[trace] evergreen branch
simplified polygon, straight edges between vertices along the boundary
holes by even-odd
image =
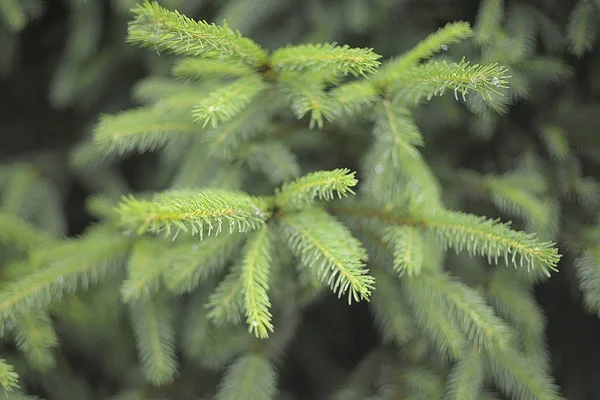
[[[565,161],[570,157],[571,153],[567,132],[561,127],[554,125],[545,125],[540,128],[540,136],[548,152],[555,160],[560,162]]]
[[[427,368],[419,367],[414,367],[402,372],[401,377],[401,385],[405,387],[405,393],[409,398],[415,395],[424,399],[440,399],[443,394],[444,386],[444,381],[442,376],[434,371]]]
[[[102,279],[118,265],[128,250],[130,244],[121,237],[110,232],[100,229],[90,232],[83,238],[68,241],[60,246],[40,250],[31,255],[31,263],[45,267],[14,282],[8,283],[0,290],[0,320],[5,321],[10,318],[17,309],[43,309],[53,301],[60,299],[64,292],[72,293],[79,288],[85,290],[91,285]]]
[[[494,37],[500,26],[504,17],[504,0],[485,0],[481,2],[476,19],[477,22],[475,28],[475,39],[478,43],[482,44],[490,42]]]
[[[485,377],[484,360],[478,348],[473,348],[454,364],[449,374],[448,381],[443,399],[446,400],[480,400],[480,395],[484,382]]]
[[[209,310],[207,316],[216,324],[221,326],[228,322],[235,324],[240,323],[243,312],[244,294],[243,295],[244,283],[241,279],[242,267],[236,264],[231,269],[224,279],[220,282],[215,291],[211,294],[206,307]]]
[[[164,251],[161,257],[168,265],[168,269],[164,270],[163,277],[168,289],[176,294],[192,293],[199,284],[204,282],[210,276],[224,268],[228,260],[235,254],[236,250],[241,244],[243,236],[234,234],[212,237],[201,242],[192,244],[186,242],[181,244],[177,242],[174,247],[169,248]]]
[[[232,30],[226,26],[218,26],[201,21],[195,21],[182,15],[176,11],[169,11],[159,6],[157,2],[146,1],[134,9],[135,19],[129,23],[127,42],[150,48],[154,48],[158,51],[165,50],[172,53],[195,57],[208,52],[215,53],[223,60],[239,60],[250,66],[257,68],[266,62],[268,53],[250,39],[242,37],[240,33]]]
[[[133,87],[133,92],[132,97],[137,101],[144,104],[154,104],[160,101],[166,97],[172,96],[183,93],[202,93],[205,85],[197,85],[192,83],[165,77],[149,77],[144,79],[143,79]]]
[[[198,124],[194,123],[188,109],[184,112],[175,112],[157,107],[147,107],[134,110],[126,111],[116,115],[103,115],[94,131],[94,142],[103,153],[109,154],[114,153],[121,155],[135,151],[140,152],[153,151],[163,146],[169,141],[176,138],[200,132],[201,128]]]
[[[459,172],[460,179],[470,191],[481,192],[487,196],[491,197],[492,201],[498,209],[510,214],[515,215],[528,221],[546,227],[551,223],[550,218],[550,207],[540,198],[546,191],[544,181],[537,173],[525,172],[510,172],[500,175],[496,175],[488,174],[483,176],[470,171]]]
[[[584,304],[587,310],[600,314],[600,246],[595,246],[588,249],[586,249],[580,257],[576,259],[575,263],[576,273],[583,296]]]
[[[271,58],[271,63],[273,70],[277,73],[288,71],[300,71],[304,69],[309,69],[313,71],[327,70],[333,73],[346,75],[351,74],[355,76],[375,73],[380,63],[378,60],[381,56],[373,52],[373,49],[367,48],[351,48],[347,45],[339,46],[335,43],[323,43],[321,44],[289,45],[279,49],[274,52]]]
[[[439,271],[425,271],[418,277],[410,278],[410,285],[422,285],[421,290],[427,290],[431,296],[438,299],[438,303],[444,307],[450,319],[455,320],[470,342],[480,350],[490,352],[500,351],[508,347],[510,336],[510,331],[504,323],[474,290],[443,272]]]
[[[240,329],[239,325],[231,324],[216,326],[203,310],[206,301],[207,291],[196,291],[188,309],[184,322],[182,342],[182,351],[202,365],[212,369],[220,369],[224,367],[235,357],[247,350],[255,338],[249,335],[246,330]]]
[[[239,157],[247,162],[250,168],[255,170],[259,170],[267,176],[273,184],[280,184],[285,181],[299,176],[301,168],[296,159],[296,157],[289,149],[289,148],[280,142],[272,141],[267,142],[253,143],[240,150]]]
[[[193,110],[193,116],[195,121],[205,127],[210,124],[213,129],[218,125],[231,120],[253,101],[267,86],[257,75],[252,75],[238,79],[229,85],[225,85],[215,90],[195,106]]]
[[[369,81],[362,80],[360,81],[351,82],[337,87],[331,91],[331,96],[335,103],[339,109],[336,113],[338,116],[342,115],[355,115],[368,109],[377,101],[379,93],[372,83]]]
[[[128,262],[128,276],[126,280],[122,282],[120,290],[121,296],[124,302],[128,303],[141,300],[145,301],[157,294],[159,287],[161,274],[165,271],[167,265],[165,260],[161,259],[159,251],[160,247],[160,243],[152,238],[144,237],[140,237],[134,242]]]
[[[351,188],[359,182],[355,178],[355,172],[352,172],[348,169],[336,169],[331,171],[318,171],[310,173],[289,183],[284,183],[281,188],[276,190],[275,203],[283,209],[291,210],[295,210],[310,206],[317,198],[321,200],[333,200],[336,194],[339,199],[343,198],[349,193],[354,194]]]
[[[334,119],[335,113],[335,107],[331,100],[323,90],[322,85],[305,80],[297,76],[288,76],[281,79],[281,88],[285,95],[296,118],[301,119],[310,111],[311,115],[308,128],[312,129],[316,126],[319,130],[323,128],[324,118],[330,121]]]
[[[238,232],[245,232],[260,228],[269,217],[268,204],[266,200],[250,196],[244,193],[220,190],[208,190],[197,192],[180,190],[160,193],[154,196],[152,200],[137,200],[131,196],[124,198],[117,208],[120,218],[120,223],[124,228],[133,230],[141,234],[145,232],[157,233],[164,232],[169,237],[172,233],[176,237],[180,231],[194,235],[199,234],[201,241],[206,236],[221,234],[224,222],[228,224],[230,233],[237,227]]]
[[[503,257],[507,266],[511,263],[516,267],[526,265],[528,272],[539,268],[549,277],[549,270],[557,272],[556,266],[560,258],[558,251],[554,246],[554,242],[540,242],[536,239],[534,234],[511,230],[508,224],[501,223],[497,220],[492,220],[470,214],[445,210],[436,212],[419,220],[437,235],[446,247],[451,247],[459,251],[466,249],[471,254],[487,256],[489,263],[498,262],[498,258]]]
[[[272,315],[270,311],[271,305],[268,294],[270,273],[272,261],[271,256],[271,246],[270,231],[266,226],[259,230],[249,239],[245,250],[245,254],[241,262],[241,274],[240,278],[243,283],[244,306],[249,332],[262,339],[268,338],[270,332],[275,331],[272,322],[271,324]]]
[[[214,59],[185,58],[177,61],[172,69],[172,75],[177,78],[198,79],[229,77],[239,77],[251,75],[254,71],[245,64],[230,62],[225,62]]]
[[[537,303],[531,289],[518,280],[512,271],[504,269],[498,269],[493,272],[490,280],[487,282],[485,294],[489,302],[500,316],[507,320],[512,322],[521,332],[525,337],[533,339],[539,343],[543,343],[544,339],[545,320],[543,312]]]
[[[220,384],[215,400],[274,400],[277,392],[276,384],[277,382],[277,376],[274,367],[268,359],[260,354],[248,354],[239,358],[229,366]]]
[[[418,43],[415,47],[400,56],[385,63],[380,70],[380,72],[375,78],[377,85],[384,87],[400,78],[406,74],[407,70],[417,65],[420,60],[431,58],[436,53],[450,45],[457,43],[472,36],[473,33],[468,22],[460,22],[449,23]]]
[[[23,351],[30,365],[40,372],[47,372],[56,366],[56,364],[53,353],[53,348],[58,347],[58,338],[52,325],[52,320],[47,312],[39,309],[29,309],[27,310],[19,310],[14,313],[14,319],[11,323],[11,330],[18,348]]]
[[[401,277],[405,274],[408,276],[415,276],[419,274],[422,268],[425,249],[424,241],[421,233],[418,228],[410,226],[396,226],[388,228],[383,240],[389,244],[393,250],[393,268]]]
[[[506,350],[485,356],[485,364],[486,374],[497,386],[505,395],[514,398],[526,400],[560,400],[561,398],[558,394],[558,389],[549,375],[544,371],[533,364],[519,352],[510,348]]]
[[[375,322],[378,327],[384,341],[389,343],[394,342],[401,346],[409,341],[415,334],[415,328],[410,315],[402,298],[398,292],[398,288],[394,281],[385,273],[373,270],[372,274],[377,284],[376,290],[374,292],[369,306]]]
[[[402,107],[392,107],[388,99],[382,100],[382,106],[376,118],[373,132],[375,136],[384,140],[392,145],[392,160],[395,166],[399,166],[410,163],[412,159],[417,159],[421,158],[421,154],[414,146],[424,146],[424,141],[419,129],[406,108]]]
[[[364,263],[368,257],[360,242],[352,236],[348,229],[334,218],[319,208],[309,208],[294,214],[288,214],[279,217],[281,231],[293,253],[300,259],[304,267],[315,269],[323,282],[327,282],[331,289],[340,297],[348,291],[348,303],[369,298],[375,280],[369,275]]]
[[[6,362],[3,358],[0,358],[0,385],[5,393],[0,393],[0,397],[4,394],[7,395],[6,399],[9,400],[8,394],[13,391],[19,388],[19,375],[14,371],[14,367]]]
[[[500,88],[507,88],[507,69],[495,63],[483,66],[478,64],[472,65],[463,59],[458,63],[449,63],[445,60],[437,61],[431,61],[408,70],[391,83],[390,92],[395,98],[407,103],[412,101],[416,104],[425,98],[429,101],[433,96],[440,96],[449,90],[453,91],[455,99],[459,100],[459,93],[464,101],[466,101],[466,95],[472,92],[478,93],[488,102],[494,102],[494,95],[501,96]]]
[[[249,145],[254,143],[258,136],[262,136],[269,132],[274,116],[283,105],[279,99],[275,100],[269,91],[263,96],[258,96],[233,119],[213,129],[208,130],[201,139],[202,144],[209,150],[208,153],[216,158],[228,161],[237,161],[244,145]]]
[[[583,0],[579,0],[569,16],[567,24],[567,38],[569,42],[569,48],[572,53],[580,57],[587,51],[593,48],[594,41],[597,35],[597,31],[598,19],[596,7],[591,1]]]
[[[573,77],[574,73],[573,69],[564,61],[548,56],[537,56],[535,57],[529,57],[512,65],[513,70],[517,73],[520,73],[531,80],[535,80],[547,84],[560,84]]]
[[[178,362],[175,353],[175,333],[172,327],[172,313],[166,305],[157,298],[153,298],[147,301],[133,302],[129,307],[140,360],[142,364],[142,371],[146,380],[157,386],[161,386],[172,382],[177,374]]]
[[[48,234],[35,228],[25,221],[12,215],[0,211],[0,243],[14,247],[22,251],[26,252],[48,246],[55,243],[55,239]]]

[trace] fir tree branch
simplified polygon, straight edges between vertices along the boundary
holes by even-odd
[[[210,52],[215,53],[223,60],[239,60],[250,66],[257,68],[266,62],[268,53],[250,39],[242,37],[240,33],[232,30],[226,26],[221,27],[201,21],[198,22],[182,15],[176,11],[169,11],[159,6],[157,2],[146,1],[134,9],[135,19],[130,22],[128,32],[128,42],[149,48],[154,48],[158,51],[166,50],[172,53],[190,56],[197,56],[201,54]]]
[[[267,86],[256,74],[251,76],[243,77],[228,85],[225,85],[212,92],[193,108],[193,112],[194,120],[204,127],[209,125],[213,128],[232,119],[237,115],[257,97]]]
[[[405,344],[415,335],[416,331],[411,317],[394,281],[385,273],[374,269],[372,273],[377,285],[369,305],[371,312],[385,342],[394,342],[400,346]]]
[[[175,112],[157,107],[147,107],[134,110],[126,111],[116,115],[103,115],[94,131],[94,142],[101,152],[107,154],[115,153],[121,155],[135,151],[140,152],[153,151],[165,145],[168,141],[182,136],[198,133],[202,130],[201,126],[194,122],[188,110],[184,112]]]
[[[273,324],[271,323],[272,315],[270,311],[271,305],[268,294],[270,273],[272,261],[271,256],[271,246],[270,231],[266,226],[259,230],[249,239],[245,250],[245,254],[241,261],[241,274],[240,278],[243,283],[244,306],[249,332],[254,333],[258,337],[264,339],[268,337],[274,330]]]
[[[193,292],[199,284],[204,282],[209,277],[225,267],[227,261],[235,255],[236,251],[242,243],[243,236],[234,234],[230,235],[223,235],[209,238],[199,243],[181,243],[176,242],[174,246],[163,251],[161,258],[168,264],[168,268],[163,272],[163,278],[168,289],[175,294],[181,294]]]
[[[27,252],[54,244],[56,240],[46,232],[40,231],[21,219],[12,215],[0,211],[0,243],[13,246],[19,250]]]
[[[491,41],[498,29],[504,17],[504,0],[484,0],[480,4],[476,20],[477,20],[475,28],[475,40],[481,44],[487,43]]]
[[[366,48],[351,48],[347,45],[339,46],[335,43],[323,43],[321,44],[291,45],[279,49],[274,52],[271,58],[271,64],[274,71],[278,73],[289,71],[299,71],[305,69],[309,69],[313,71],[327,70],[333,73],[346,75],[351,74],[355,76],[375,73],[380,63],[378,60],[381,56]]]
[[[583,295],[584,304],[587,310],[596,313],[600,315],[600,246],[594,246],[587,249],[576,259],[575,264],[576,272]]]
[[[236,324],[215,325],[204,311],[208,290],[195,291],[193,299],[188,308],[184,322],[182,342],[182,351],[202,365],[212,369],[220,369],[224,367],[234,358],[247,350],[255,339],[253,336],[248,335],[247,331]]]
[[[334,206],[329,208],[334,214],[351,215],[369,219],[373,218],[397,225],[405,225],[420,226],[436,233],[444,245],[460,251],[466,248],[469,253],[487,256],[490,263],[504,256],[507,265],[526,267],[529,272],[535,269],[539,269],[548,276],[549,270],[557,271],[556,266],[561,257],[552,242],[541,242],[535,239],[534,235],[519,231],[510,230],[509,225],[501,223],[497,220],[493,220],[471,214],[440,209],[426,215],[410,215],[379,209],[363,204],[357,204],[350,206]]]
[[[289,183],[284,183],[281,188],[276,190],[275,204],[285,210],[295,210],[310,206],[317,198],[321,200],[333,200],[336,194],[340,199],[346,196],[348,192],[354,194],[351,188],[359,182],[355,178],[355,172],[352,172],[348,169],[337,169],[330,171],[319,171],[310,173]]]
[[[277,376],[274,367],[268,359],[260,354],[248,354],[239,358],[229,366],[220,384],[215,400],[274,400],[277,392],[276,384],[277,382]]]
[[[285,181],[293,178],[297,178],[300,174],[301,168],[296,159],[295,154],[291,152],[289,148],[280,142],[271,140],[266,142],[252,143],[240,149],[238,156],[248,163],[249,167],[254,170],[259,170],[266,175],[273,184],[280,184]]]
[[[414,146],[424,146],[424,141],[418,128],[408,110],[403,107],[393,107],[387,99],[382,100],[382,107],[375,121],[374,135],[392,144],[393,148],[392,155],[392,160],[395,166],[403,166],[410,163],[412,159],[416,159],[421,158],[421,154]]]
[[[340,297],[348,291],[348,303],[369,298],[375,280],[369,275],[364,263],[367,259],[367,254],[358,240],[353,237],[346,227],[324,211],[318,208],[309,208],[294,214],[288,214],[279,218],[281,232],[286,239],[288,246],[301,261],[305,268],[312,268],[316,270],[322,281],[327,282],[333,292]]]
[[[422,235],[418,228],[410,226],[395,226],[388,229],[383,240],[389,244],[393,250],[394,263],[392,268],[400,275],[415,276],[419,274],[422,269],[425,247]]]
[[[374,77],[377,86],[384,87],[402,77],[406,73],[408,69],[417,65],[420,60],[428,59],[441,50],[446,46],[457,43],[474,35],[469,24],[465,22],[448,23],[448,24],[419,42],[416,46],[402,55],[387,62],[382,66],[378,75]]]
[[[338,117],[342,115],[355,115],[368,109],[377,101],[379,93],[378,91],[370,81],[363,80],[347,83],[337,87],[331,91],[331,96],[335,102],[339,109],[335,112]]]
[[[312,129],[316,126],[319,130],[323,128],[323,117],[328,120],[333,120],[335,115],[335,108],[331,98],[328,97],[323,90],[322,85],[305,80],[298,76],[286,76],[281,78],[281,88],[285,95],[296,118],[301,119],[310,111],[311,115],[308,128]]]
[[[495,63],[483,66],[478,64],[472,65],[463,59],[458,63],[449,63],[445,60],[428,62],[417,67],[410,69],[393,81],[389,90],[393,97],[406,103],[411,102],[418,103],[425,97],[428,101],[434,96],[441,96],[448,90],[453,91],[455,99],[459,100],[459,93],[464,101],[466,101],[466,95],[472,92],[480,94],[487,102],[494,102],[494,95],[501,95],[500,88],[507,88],[507,69]]]
[[[417,277],[410,278],[408,285],[423,286],[419,289],[428,291],[448,313],[449,318],[456,321],[470,342],[482,351],[492,352],[505,350],[511,338],[511,332],[505,324],[474,290],[443,272],[427,270]]]
[[[480,400],[480,395],[484,382],[485,374],[484,363],[484,359],[479,349],[473,348],[455,363],[450,372],[443,400]]]
[[[136,344],[142,365],[142,371],[145,378],[154,385],[161,386],[173,381],[177,373],[178,363],[175,353],[175,333],[172,327],[172,314],[164,302],[157,298],[153,298],[146,301],[141,301],[130,304],[129,308],[136,340]]]
[[[197,192],[181,190],[164,192],[154,196],[153,200],[137,200],[131,196],[124,198],[117,208],[120,216],[120,223],[124,228],[133,230],[141,234],[145,232],[157,233],[164,232],[169,237],[172,233],[176,237],[180,231],[193,235],[198,234],[201,241],[205,236],[216,235],[222,232],[223,224],[228,223],[230,233],[237,227],[238,232],[244,232],[257,229],[263,225],[270,215],[268,203],[265,199],[253,197],[241,192],[234,192],[214,189]]]
[[[493,381],[504,394],[510,397],[527,400],[541,399],[548,400],[561,400],[557,388],[550,376],[530,362],[520,353],[510,348],[501,352],[497,352],[492,355],[486,355],[485,360],[486,375]]]
[[[243,292],[244,288],[244,283],[241,278],[242,270],[242,266],[236,263],[230,270],[223,280],[219,284],[214,292],[210,296],[209,300],[206,307],[209,310],[207,315],[216,325],[221,326],[228,322],[235,324],[239,323],[243,314],[244,298]]]
[[[173,76],[177,78],[198,79],[202,79],[228,77],[238,77],[247,76],[255,73],[251,68],[244,64],[229,62],[225,62],[213,59],[185,58],[176,62],[172,69]]]
[[[509,224],[504,224],[499,221],[464,213],[444,210],[424,217],[420,221],[438,235],[444,246],[454,248],[458,251],[465,249],[471,254],[478,254],[487,256],[489,263],[496,262],[503,257],[507,266],[511,263],[515,266],[526,267],[528,271],[540,269],[549,277],[549,270],[557,272],[556,266],[560,258],[558,251],[554,246],[554,242],[540,242],[536,240],[535,235],[509,229]]]
[[[53,328],[51,319],[48,313],[42,310],[36,309],[29,309],[27,310],[19,310],[14,313],[14,319],[11,323],[11,330],[18,348],[23,351],[29,362],[32,367],[41,372],[47,372],[56,366],[56,362],[53,353],[53,348],[58,347],[58,338]]]
[[[597,35],[598,16],[597,9],[591,1],[585,0],[579,0],[569,16],[567,26],[567,38],[569,41],[569,48],[574,55],[581,57],[587,51],[592,49]]]
[[[167,264],[165,260],[161,259],[159,251],[161,243],[152,238],[142,237],[135,240],[128,262],[128,278],[122,282],[120,290],[122,300],[127,303],[141,300],[145,301],[156,295],[159,289],[160,279],[161,275],[166,269]]]
[[[6,362],[3,358],[0,358],[0,385],[3,389],[4,393],[0,393],[0,396],[5,393],[7,395],[6,399],[9,400],[8,393],[12,392],[20,387],[19,382],[19,375],[14,371],[14,367]]]
[[[44,268],[21,279],[4,285],[0,292],[0,320],[5,321],[11,317],[15,310],[32,308],[43,309],[53,301],[61,298],[64,292],[71,293],[80,288],[84,290],[104,277],[119,264],[129,247],[128,241],[109,231],[99,229],[90,232],[83,238],[69,241],[60,246],[49,249],[43,249],[31,255],[31,262],[36,265],[44,266]]]

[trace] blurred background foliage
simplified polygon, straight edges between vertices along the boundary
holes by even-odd
[[[189,16],[218,23],[223,20],[271,50],[288,43],[335,41],[355,47],[372,47],[386,58],[403,52],[449,21],[470,21],[476,30],[475,40],[443,47],[449,56],[486,64],[496,62],[509,67],[511,92],[496,112],[482,110],[482,102],[473,97],[465,104],[455,103],[450,96],[439,98],[418,109],[418,123],[426,137],[435,137],[444,149],[426,158],[434,165],[438,156],[462,169],[458,174],[441,175],[446,203],[474,213],[506,219],[534,214],[537,218],[514,223],[519,228],[539,232],[542,237],[557,241],[561,252],[560,273],[536,287],[536,295],[547,316],[547,333],[554,374],[566,399],[600,399],[600,388],[593,379],[600,374],[600,332],[597,311],[600,287],[588,284],[599,277],[598,227],[600,139],[596,132],[600,124],[600,57],[596,47],[600,9],[600,1],[530,0],[304,0],[162,0],[160,4]],[[167,76],[173,58],[128,46],[124,40],[133,0],[0,0],[0,187],[3,197],[2,209],[27,218],[56,236],[77,235],[94,220],[83,206],[90,193],[120,194],[133,190],[151,190],[159,185],[150,171],[156,171],[157,155],[147,154],[120,160],[116,167],[87,170],[85,141],[101,113],[112,113],[134,105],[131,93],[144,88],[136,85],[147,76]],[[288,355],[292,361],[279,373],[284,387],[295,394],[313,399],[337,386],[378,338],[365,305],[349,308],[342,302],[322,301],[307,311]],[[95,367],[78,359],[78,334],[89,331],[93,321],[65,313],[62,321],[79,321],[78,328],[57,332],[72,340],[61,340],[66,363],[84,366],[92,376]],[[123,351],[101,360],[116,364],[132,356],[133,345],[124,342]],[[41,380],[44,392],[61,393],[54,383],[68,378],[50,375]],[[111,305],[103,304],[94,309],[105,311],[93,317],[103,320],[123,318],[110,313]],[[95,383],[109,392],[114,377],[102,376]],[[542,207],[527,196],[532,192],[546,197]],[[8,259],[12,249],[0,247],[0,259]],[[71,390],[85,384],[70,376]],[[332,160],[345,156],[329,148]]]

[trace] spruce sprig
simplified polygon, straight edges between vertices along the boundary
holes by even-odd
[[[493,95],[501,95],[500,89],[507,88],[507,69],[495,63],[485,65],[471,64],[463,59],[458,63],[450,63],[444,60],[434,60],[408,70],[396,78],[390,85],[390,92],[395,98],[400,99],[404,102],[414,101],[416,104],[424,98],[429,100],[434,96],[440,96],[449,91],[454,92],[454,97],[458,100],[460,96],[466,102],[466,95],[472,92],[479,93],[488,101],[493,101]]]
[[[268,296],[270,272],[272,264],[270,230],[265,227],[255,233],[248,241],[243,258],[241,262],[241,274],[240,278],[243,283],[244,307],[249,331],[260,338],[267,338],[274,329],[272,322],[271,324],[272,315],[270,311],[271,303]]]
[[[154,48],[158,51],[166,50],[172,53],[190,56],[197,56],[201,54],[210,52],[225,60],[239,60],[252,67],[258,67],[264,64],[268,53],[253,41],[226,26],[219,26],[201,21],[195,21],[175,11],[169,11],[163,8],[156,2],[150,2],[146,0],[134,9],[135,18],[129,23],[127,42],[147,47]]]
[[[266,89],[267,85],[256,75],[251,75],[239,79],[231,84],[222,86],[211,93],[195,106],[192,112],[195,121],[199,123],[205,128],[208,124],[213,128],[232,119],[244,109],[262,90]]]
[[[406,70],[417,65],[420,60],[431,58],[434,54],[447,49],[448,45],[454,44],[473,36],[473,32],[468,23],[460,21],[450,23],[431,34],[420,42],[410,50],[403,54],[385,63],[378,74],[372,78],[377,84],[377,86],[385,86],[386,83],[392,82],[404,75]]]
[[[263,225],[270,215],[268,204],[266,200],[250,196],[241,192],[232,192],[220,190],[198,191],[169,191],[158,194],[151,200],[139,200],[131,196],[124,198],[119,205],[118,210],[123,228],[132,230],[140,234],[147,232],[156,233],[164,232],[166,236],[177,235],[182,231],[193,235],[198,234],[201,241],[205,236],[216,235],[222,232],[224,224],[228,225],[230,234],[236,228],[240,233],[257,229]]]
[[[327,70],[334,74],[351,74],[355,76],[371,74],[375,73],[380,64],[379,60],[381,56],[373,52],[373,49],[367,48],[351,48],[347,45],[339,46],[335,43],[323,43],[321,44],[311,44],[292,46],[287,46],[279,49],[274,52],[271,58],[271,63],[273,70],[277,72],[292,71],[299,71],[305,69],[309,69],[313,71]]]
[[[347,228],[323,210],[318,208],[308,208],[299,212],[279,217],[281,231],[289,247],[301,261],[304,268],[314,269],[322,281],[326,282],[339,297],[347,293],[349,302],[368,299],[374,287],[374,279],[367,274],[368,270],[365,265],[368,258],[367,252],[359,241],[353,237]]]
[[[291,210],[303,208],[312,204],[317,198],[323,200],[332,200],[336,196],[341,199],[349,193],[354,194],[351,188],[355,186],[358,182],[355,176],[355,172],[352,172],[348,169],[338,169],[330,171],[319,171],[308,174],[291,182],[283,184],[281,188],[276,191],[275,202],[280,208]]]

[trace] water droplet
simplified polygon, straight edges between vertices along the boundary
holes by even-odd
[[[384,169],[382,165],[381,164],[377,164],[375,167],[375,173],[380,175],[381,174],[384,172]]]
[[[207,111],[211,113],[215,111],[215,107],[211,105],[211,106],[208,107]]]
[[[255,319],[252,323],[252,324],[254,327],[258,326],[258,323]]]
[[[493,77],[492,81],[491,83],[497,87],[500,87],[500,81],[498,77]]]
[[[442,50],[446,51],[447,49],[448,51],[448,46],[446,44],[442,44],[441,46]]]
[[[57,282],[61,284],[65,281],[64,280],[63,276],[58,276],[57,278]]]
[[[199,247],[198,244],[194,244],[193,243],[192,248],[193,251],[197,251]]]
[[[130,237],[132,236],[132,232],[130,231],[126,231],[122,234],[126,237]]]

